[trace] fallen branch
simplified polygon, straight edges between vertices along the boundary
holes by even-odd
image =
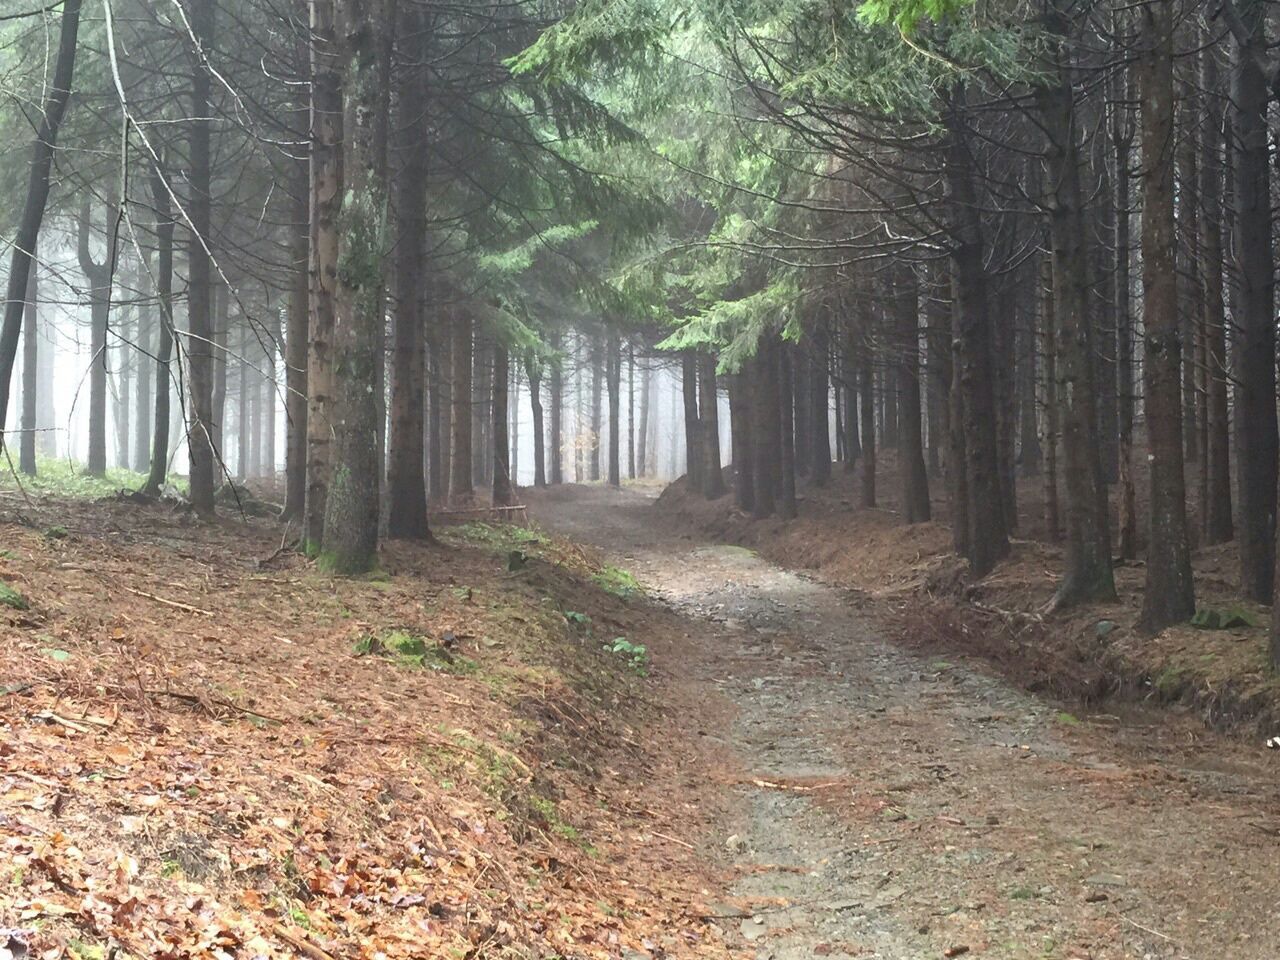
[[[337,960],[332,955],[305,939],[294,935],[279,923],[274,923],[271,928],[272,933],[288,944],[294,949],[313,960]]]
[[[125,589],[129,592],[134,594],[174,608],[189,612],[211,617],[216,616],[213,612],[196,607],[177,601],[172,600],[132,588],[126,586]]]

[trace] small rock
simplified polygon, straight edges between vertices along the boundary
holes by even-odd
[[[726,847],[731,851],[735,853],[746,853],[748,849],[748,845],[745,839],[736,834],[729,837],[726,841]]]
[[[1117,628],[1117,622],[1110,620],[1104,619],[1097,622],[1095,626],[1095,633],[1099,640],[1106,637]]]
[[[970,952],[970,947],[966,945],[956,945],[946,949],[943,953],[943,958],[952,958],[961,956]]]
[[[1118,887],[1122,887],[1126,885],[1124,878],[1118,875],[1109,873],[1099,873],[1091,876],[1085,879],[1085,884],[1091,886]]]
[[[1094,891],[1085,896],[1085,902],[1090,903],[1097,903],[1109,901],[1109,896],[1107,893],[1099,891]]]
[[[741,935],[748,941],[754,941],[764,936],[767,932],[766,928],[761,924],[754,923],[754,920],[743,920],[740,926]]]

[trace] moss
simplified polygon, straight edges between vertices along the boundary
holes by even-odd
[[[0,604],[18,610],[25,610],[29,609],[29,602],[26,597],[19,592],[2,581],[0,581]]]

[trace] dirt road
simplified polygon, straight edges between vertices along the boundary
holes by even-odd
[[[650,500],[640,493],[574,486],[534,500],[534,518],[563,534],[595,546],[689,619],[691,641],[680,662],[655,664],[659,677],[733,703],[733,719],[717,730],[697,716],[676,716],[674,736],[708,736],[726,744],[742,769],[732,814],[715,835],[702,838],[707,856],[726,861],[731,879],[717,921],[759,958],[921,958],[969,955],[996,958],[1280,958],[1280,755],[1207,735],[1195,723],[1164,712],[1080,716],[1012,688],[976,665],[912,653],[885,641],[875,613],[835,590],[774,567],[744,549],[706,543],[662,526]]]

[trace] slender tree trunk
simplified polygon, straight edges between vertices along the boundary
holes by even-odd
[[[1057,390],[1058,383],[1057,362],[1057,326],[1055,314],[1056,297],[1053,291],[1054,279],[1051,260],[1046,257],[1041,262],[1040,303],[1042,348],[1044,359],[1043,389],[1044,393],[1044,430],[1043,445],[1045,461],[1044,489],[1046,538],[1051,542],[1059,542],[1061,535],[1061,528],[1058,483],[1058,453],[1060,437],[1060,426]],[[1122,458],[1121,465],[1122,472],[1126,461]]]
[[[512,502],[513,487],[509,454],[510,449],[508,427],[508,392],[510,376],[509,353],[505,344],[495,339],[493,349],[492,398],[491,404],[493,457],[494,461],[492,481],[492,501],[495,506],[505,506]]]
[[[540,488],[547,486],[546,465],[546,457],[544,443],[544,413],[541,395],[541,385],[542,367],[538,358],[531,354],[526,358],[526,373],[531,403],[535,475],[534,486]]]
[[[1195,607],[1185,509],[1181,396],[1179,380],[1182,345],[1176,291],[1174,169],[1173,24],[1172,0],[1148,0],[1141,8],[1143,43],[1137,66],[1142,106],[1143,215],[1142,219],[1144,359],[1151,493],[1150,525],[1142,619],[1145,629],[1155,632],[1192,616]]]
[[[608,396],[608,412],[609,434],[607,470],[607,479],[610,486],[620,487],[620,428],[621,352],[618,335],[611,330],[607,338],[605,359]]]
[[[285,355],[286,417],[286,498],[282,517],[286,520],[300,520],[304,514],[307,485],[307,430],[308,400],[307,363],[309,316],[308,223],[309,216],[307,163],[304,159],[294,164],[292,219],[290,237],[291,284],[287,323]]]
[[[1113,292],[1116,297],[1119,465],[1119,513],[1118,554],[1125,559],[1136,559],[1138,548],[1138,527],[1135,483],[1133,473],[1133,434],[1135,410],[1134,365],[1134,329],[1131,290],[1130,153],[1134,135],[1132,120],[1125,108],[1116,105],[1112,120],[1112,141],[1115,152],[1116,213],[1114,243],[1116,279]],[[1132,100],[1130,73],[1126,70],[1120,79],[1117,101]]]
[[[50,189],[50,175],[59,130],[71,92],[82,3],[78,0],[63,0],[57,53],[52,80],[47,93],[33,147],[24,202],[12,244],[2,325],[0,329],[0,432],[7,422],[11,380],[18,349],[29,278]]]
[[[601,453],[603,418],[603,391],[604,367],[603,346],[600,338],[597,334],[592,339],[590,346],[591,367],[590,454],[590,464],[589,481],[598,482],[601,478]]]
[[[641,391],[638,433],[637,466],[638,477],[645,478],[649,475],[648,450],[649,417],[650,411],[650,391],[652,374],[648,367],[642,365],[641,374]]]
[[[913,268],[906,266],[898,271],[896,314],[900,364],[899,377],[901,405],[899,461],[903,487],[902,516],[907,523],[925,522],[932,517],[922,435],[919,340],[918,286]]]
[[[149,466],[151,440],[152,388],[152,357],[155,352],[155,315],[149,306],[138,305],[136,309],[136,331],[135,338],[137,343],[134,403],[134,430],[132,448],[132,471],[145,474]],[[138,298],[142,296],[144,272],[140,269],[136,272],[134,285]]]
[[[174,226],[170,197],[161,171],[153,169],[151,177],[151,194],[156,213],[157,254],[156,271],[156,291],[159,308],[159,329],[155,358],[155,394],[150,470],[143,492],[152,497],[159,496],[166,479],[170,441],[170,400],[172,395],[170,360],[176,333],[173,308],[172,280],[173,276]]]
[[[1207,388],[1207,501],[1204,507],[1204,537],[1207,544],[1227,542],[1234,537],[1230,472],[1230,435],[1225,297],[1223,273],[1224,254],[1221,220],[1226,214],[1223,202],[1223,101],[1219,93],[1219,68],[1216,52],[1210,48],[1202,54],[1202,89],[1206,92],[1205,125],[1201,143],[1201,199],[1205,213],[1200,219],[1204,300],[1205,357]]]
[[[106,254],[101,262],[94,262],[90,249],[91,216],[90,199],[87,194],[82,200],[79,215],[77,235],[77,254],[80,266],[89,284],[91,326],[90,343],[88,453],[86,471],[91,476],[104,477],[106,469],[106,421],[108,358],[107,336],[112,294],[111,290],[115,258],[115,227],[112,214],[115,204],[109,204],[105,223],[107,246]]]
[[[432,325],[429,336],[428,375],[430,447],[428,491],[432,504],[447,501],[451,472],[451,455],[452,367],[451,363],[452,313],[442,304],[441,285],[433,282],[430,286],[435,314],[441,321]]]
[[[1034,477],[1040,474],[1042,453],[1039,438],[1036,396],[1037,364],[1036,359],[1036,332],[1033,320],[1019,325],[1016,336],[1018,360],[1017,380],[1019,415],[1019,464],[1021,477]],[[1033,267],[1032,276],[1036,276],[1037,267]]]
[[[249,473],[251,431],[249,350],[252,339],[247,318],[242,318],[243,322],[241,327],[237,351],[239,355],[237,362],[238,372],[236,455],[235,477],[240,480],[246,479]]]
[[[829,399],[830,386],[829,377],[830,331],[828,311],[824,308],[814,328],[813,338],[810,348],[810,375],[807,400],[809,408],[808,427],[810,431],[810,444],[812,468],[810,481],[816,486],[821,487],[828,483],[831,477],[832,461],[830,438]]]
[[[549,483],[557,486],[563,482],[562,430],[563,426],[563,396],[564,392],[562,366],[563,359],[560,353],[560,337],[556,334],[551,344],[555,352],[551,362],[549,389],[551,405],[549,454],[550,458]]]
[[[25,311],[23,323],[22,400],[19,469],[28,476],[35,476],[37,472],[36,456],[37,420],[37,393],[39,388],[38,303],[38,271],[33,267],[29,270],[25,301]]]
[[[703,476],[706,460],[703,451],[704,447],[699,416],[697,376],[698,367],[696,354],[690,349],[681,353],[681,385],[683,404],[683,416],[684,434],[687,453],[687,478],[690,489],[697,490],[705,490],[705,485]]]
[[[458,304],[452,319],[452,336],[451,353],[452,367],[451,440],[449,497],[454,500],[468,499],[473,495],[472,462],[472,319],[468,304]]]
[[[870,333],[870,311],[865,312],[860,355],[861,365],[859,375],[861,418],[861,446],[862,450],[861,465],[860,506],[871,508],[877,505],[876,475],[877,445],[875,417],[874,372],[872,345]]]
[[[637,477],[635,424],[636,403],[635,392],[635,365],[634,342],[628,342],[628,478],[634,481]]]

